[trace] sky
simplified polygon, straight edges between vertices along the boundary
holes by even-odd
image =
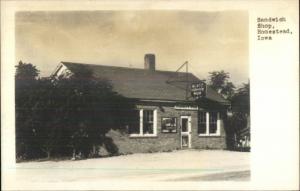
[[[201,79],[205,79],[211,71],[222,70],[229,72],[231,81],[237,85],[247,82],[249,78],[248,15],[247,11],[222,11],[216,12],[151,10],[153,11],[66,11],[20,12],[16,13],[16,26],[15,30],[16,42],[16,64],[21,60],[26,63],[31,63],[39,68],[41,76],[49,76],[61,61],[107,65],[137,68],[144,68],[144,55],[153,52],[156,56],[156,70],[176,71],[187,60],[189,64],[189,71]]]

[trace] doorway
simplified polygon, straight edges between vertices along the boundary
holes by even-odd
[[[181,147],[182,149],[187,148],[191,148],[191,116],[181,116],[180,119],[181,135],[180,134],[181,140]]]

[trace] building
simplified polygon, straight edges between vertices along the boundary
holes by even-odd
[[[114,90],[125,97],[136,99],[137,114],[139,120],[134,127],[130,127],[127,135],[113,129],[106,135],[112,138],[120,153],[154,152],[163,151],[169,151],[177,149],[193,148],[198,149],[226,149],[226,134],[224,124],[228,103],[222,96],[208,86],[205,89],[205,97],[199,98],[192,96],[192,84],[199,84],[201,81],[191,73],[163,71],[156,70],[155,59],[155,55],[146,53],[144,63],[144,69],[84,64],[65,62],[61,62],[53,74],[57,76],[68,74],[83,67],[90,69],[95,77],[103,78],[110,81]]]

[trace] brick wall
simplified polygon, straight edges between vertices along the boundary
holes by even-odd
[[[174,106],[150,105],[138,105],[137,108],[142,109],[157,109],[157,137],[130,137],[126,132],[122,133],[116,130],[111,130],[106,136],[113,138],[114,143],[118,148],[120,153],[126,154],[131,153],[156,152],[166,151],[170,151],[178,149],[181,149],[181,138],[179,126],[180,122],[180,116],[191,116],[192,124],[192,133],[191,138],[192,142],[191,147],[195,149],[222,149],[226,148],[226,143],[224,127],[223,122],[220,123],[221,127],[221,136],[207,137],[198,136],[198,132],[197,128],[198,126],[197,111],[189,110],[175,110]],[[163,133],[161,130],[161,117],[177,117],[177,133]]]
[[[192,133],[192,147],[196,149],[226,149],[226,134],[225,132],[223,120],[221,118],[220,123],[220,136],[199,136],[197,132],[197,126],[193,126],[193,127],[192,131],[196,133]]]

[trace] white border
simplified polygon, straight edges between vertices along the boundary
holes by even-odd
[[[14,46],[15,42],[14,33],[14,15],[15,11],[69,10],[141,10],[145,9],[158,10],[200,10],[204,11],[237,10],[244,10],[249,12],[249,35],[251,98],[252,168],[250,182],[198,182],[181,183],[177,182],[153,184],[148,182],[125,182],[119,181],[115,184],[110,181],[101,181],[101,189],[172,189],[181,190],[202,189],[237,190],[246,189],[297,190],[299,186],[299,16],[299,2],[295,0],[243,1],[191,1],[106,1],[50,1],[1,1],[1,121],[2,183],[2,189],[62,189],[99,189],[99,183],[84,184],[82,181],[56,184],[35,183],[30,185],[22,184],[16,184],[18,171],[14,170],[15,162],[14,153],[15,149],[14,142],[15,138],[14,131],[14,71],[15,55]],[[290,27],[294,34],[287,38],[280,38],[271,42],[257,43],[255,34],[256,16],[285,16],[289,22]]]

